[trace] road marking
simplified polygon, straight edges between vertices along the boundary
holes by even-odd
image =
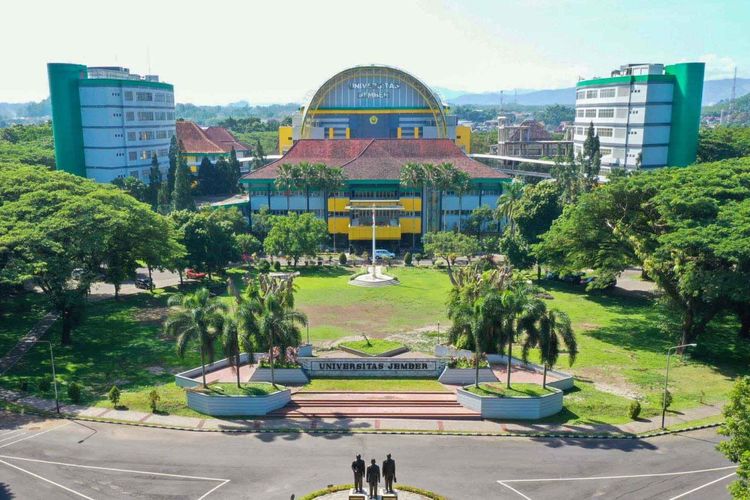
[[[649,477],[655,477],[672,476],[692,474],[725,470],[735,469],[739,466],[727,466],[721,467],[688,471],[644,474],[610,476],[605,476],[558,478],[515,479],[498,480],[497,483],[537,482],[570,481],[600,480],[613,479],[623,479]]]
[[[25,440],[34,438],[65,426],[69,425],[72,422],[68,421],[63,424],[41,432],[36,433],[26,437],[0,445],[0,449],[1,449]]]
[[[228,482],[230,480],[223,478],[219,478],[195,476],[145,471],[115,468],[87,465],[59,462],[13,456],[0,455],[0,459],[7,459],[64,466],[78,468],[119,472],[167,477],[173,477],[178,478],[199,480],[218,481]]]
[[[26,434],[25,433],[24,429],[20,429],[3,435],[4,437],[0,441],[1,442],[9,440],[20,437],[20,435]],[[15,434],[15,436],[11,435]]]
[[[675,500],[686,496],[702,489],[709,486],[724,480],[735,475],[737,473],[732,471],[732,473],[697,487],[693,489],[671,498],[670,500]]]
[[[516,493],[520,496],[526,500],[532,500],[532,499],[509,485],[501,481],[498,481],[499,484],[507,488]]]
[[[219,484],[207,492],[197,500],[203,500],[207,497],[212,493],[220,488],[229,482],[231,481],[227,479],[223,482]]]
[[[88,500],[94,500],[94,499],[60,484],[27,470],[17,466],[4,461],[0,459],[0,463],[1,463],[25,473],[34,477],[42,480],[53,485],[63,489],[73,494]]]

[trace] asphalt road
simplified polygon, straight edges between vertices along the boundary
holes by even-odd
[[[452,499],[523,499],[640,498],[670,499],[729,498],[726,489],[734,469],[714,448],[719,439],[713,429],[644,440],[593,440],[374,435],[226,434],[189,432],[62,421],[14,421],[0,413],[0,494],[0,498],[34,499],[65,498],[217,498],[290,499],[330,484],[351,482],[350,464],[356,453],[382,461],[391,452],[397,462],[397,480],[442,493]]]

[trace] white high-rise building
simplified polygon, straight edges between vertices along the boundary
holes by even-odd
[[[629,64],[612,71],[610,78],[597,78],[578,82],[576,96],[576,113],[574,135],[574,149],[576,156],[582,151],[588,128],[593,125],[595,133],[599,138],[603,169],[605,173],[612,168],[651,168],[667,166],[683,166],[694,162],[696,154],[704,69],[704,63],[683,63],[666,66],[659,64]]]
[[[153,155],[155,155],[164,174],[168,167],[168,152],[171,139],[175,134],[174,90],[171,84],[160,82],[158,76],[131,74],[126,67],[89,67],[72,64],[48,64],[57,168],[102,182],[109,182],[118,177],[132,176],[147,182]]]

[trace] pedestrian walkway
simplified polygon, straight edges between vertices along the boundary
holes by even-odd
[[[35,345],[38,340],[42,338],[58,318],[58,312],[49,312],[2,358],[0,358],[0,375],[2,375],[12,368],[25,354],[30,349]]]
[[[470,434],[508,434],[597,435],[629,435],[644,434],[660,431],[660,418],[645,419],[623,425],[591,424],[570,425],[566,424],[526,423],[468,419],[416,418],[371,418],[337,417],[333,415],[326,417],[271,418],[271,417],[240,419],[205,418],[158,414],[101,407],[86,407],[74,405],[62,405],[61,413],[70,418],[97,419],[119,423],[165,427],[196,431],[254,432],[404,432]],[[55,412],[55,402],[25,395],[15,391],[0,389],[0,399],[48,412]],[[668,427],[703,418],[719,415],[721,410],[718,406],[701,406],[679,414],[671,413],[667,416],[666,423]]]

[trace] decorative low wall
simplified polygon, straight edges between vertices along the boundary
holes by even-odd
[[[556,388],[565,391],[574,387],[574,377],[570,374],[555,370],[547,369],[548,379],[547,386]],[[475,353],[462,349],[457,349],[450,346],[438,345],[435,349],[436,356],[472,359]],[[525,363],[521,360],[516,358],[512,358],[510,363],[514,366],[520,366],[538,373],[543,373],[544,369],[542,366],[532,363]],[[487,354],[487,360],[492,364],[507,364],[507,356],[499,354]]]
[[[438,378],[442,373],[448,360],[436,358],[400,358],[372,357],[360,359],[352,358],[317,358],[311,357],[305,358],[301,357],[297,360],[302,366],[309,377],[346,377],[417,378]]]
[[[438,380],[443,384],[460,385],[474,384],[476,372],[475,368],[450,368],[446,367],[443,371]],[[479,373],[479,382],[497,382],[498,380],[493,371],[489,368],[480,368]]]
[[[263,396],[226,396],[210,395],[194,390],[187,390],[187,403],[190,408],[201,413],[213,416],[260,416],[265,415],[288,404],[291,399],[291,392],[288,388]]]
[[[337,348],[343,351],[363,357],[391,357],[410,351],[407,347],[403,346],[381,353],[377,355],[373,355],[368,353],[339,344]]]
[[[179,373],[175,375],[175,384],[184,388],[189,388],[196,387],[202,384],[200,377],[203,369],[199,366],[198,367]],[[206,372],[207,374],[213,371],[229,366],[229,362],[228,358],[225,358],[206,365]],[[240,363],[248,363],[249,353],[242,353],[240,356]],[[257,359],[258,354],[256,354],[254,359]]]
[[[480,413],[483,418],[525,420],[535,420],[556,414],[563,409],[563,391],[551,387],[552,393],[540,396],[518,397],[492,397],[476,395],[460,387],[456,392],[458,402],[463,406],[469,409]]]
[[[274,374],[275,382],[286,385],[302,385],[306,384],[310,381],[304,371],[300,368],[274,368]],[[254,382],[271,382],[271,368],[257,368],[249,379]]]

